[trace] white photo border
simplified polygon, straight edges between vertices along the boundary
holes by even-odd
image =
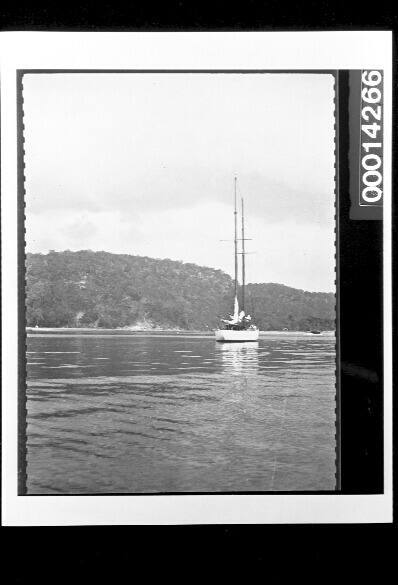
[[[1,68],[2,194],[3,339],[3,402],[3,524],[11,525],[199,524],[218,524],[390,522],[392,518],[392,410],[391,253],[391,143],[392,87],[392,35],[388,32],[328,32],[303,33],[11,33],[1,33],[0,42]],[[370,68],[385,70],[385,122],[384,133],[385,155],[384,278],[384,495],[278,495],[221,495],[99,496],[17,496],[18,461],[17,393],[18,369],[18,300],[17,117],[17,96],[16,75],[18,70],[79,69],[89,70],[162,69],[206,69],[317,70],[363,69]]]

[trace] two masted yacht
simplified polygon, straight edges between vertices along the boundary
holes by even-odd
[[[257,341],[259,337],[259,330],[252,321],[251,316],[245,313],[245,241],[244,208],[243,198],[241,198],[241,252],[238,252],[238,222],[237,199],[237,179],[235,176],[234,183],[234,312],[229,319],[222,319],[223,326],[215,331],[215,337],[217,342],[242,342]],[[238,296],[238,254],[241,255],[242,263],[241,307],[239,307]]]

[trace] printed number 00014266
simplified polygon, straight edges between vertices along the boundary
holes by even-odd
[[[383,180],[382,173],[383,136],[382,109],[382,97],[383,83],[381,71],[375,70],[370,71],[363,71],[361,79],[361,166],[360,206],[381,205],[383,191],[382,184]]]

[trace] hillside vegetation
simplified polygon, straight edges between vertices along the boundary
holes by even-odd
[[[51,327],[95,327],[110,328],[119,327],[200,330],[214,329],[220,325],[220,317],[226,317],[233,309],[233,282],[230,276],[219,270],[177,261],[103,252],[82,251],[76,252],[64,251],[45,254],[27,254],[26,264],[27,272],[26,318],[28,326]],[[246,291],[246,307],[261,330],[305,330],[315,328],[323,330],[334,329],[334,295],[330,293],[311,293],[272,283],[268,284],[248,284]]]

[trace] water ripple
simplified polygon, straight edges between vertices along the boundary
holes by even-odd
[[[298,335],[288,337],[282,335],[265,338],[254,344],[217,344],[210,338],[175,336],[162,337],[108,336],[33,336],[28,338],[29,354],[27,390],[28,426],[28,493],[119,493],[194,492],[334,489],[335,337]]]

